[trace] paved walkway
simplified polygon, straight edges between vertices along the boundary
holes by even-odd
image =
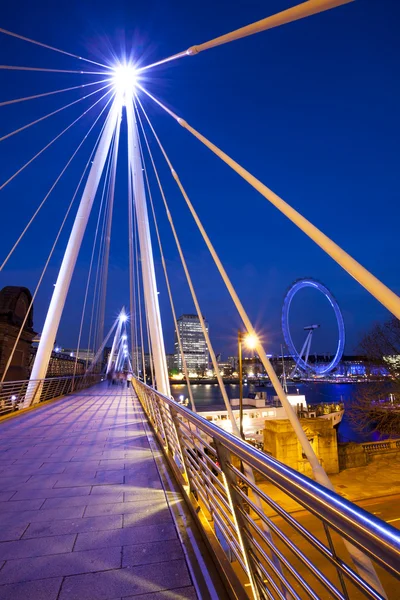
[[[143,422],[143,414],[138,401],[127,388],[106,388],[103,384],[0,424],[0,600],[98,600],[138,598],[143,600],[166,599],[197,599],[182,547]]]

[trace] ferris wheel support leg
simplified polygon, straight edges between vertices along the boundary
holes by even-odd
[[[109,113],[89,174],[71,232],[47,314],[37,352],[32,370],[28,387],[35,386],[36,390],[33,396],[27,392],[26,407],[39,402],[42,389],[42,385],[37,386],[37,381],[45,378],[58,329],[74,270],[99,183],[110,147],[120,111],[119,103],[115,99]]]
[[[295,366],[292,371],[290,376],[292,377],[297,373],[295,372],[300,371],[299,364],[302,357],[305,353],[309,337],[309,334],[308,334],[304,343],[302,347],[297,360]]]
[[[308,364],[308,360],[310,352],[311,347],[311,343],[312,339],[313,331],[311,330],[308,335],[307,340],[308,343],[307,344],[305,356],[305,362],[307,366]]]

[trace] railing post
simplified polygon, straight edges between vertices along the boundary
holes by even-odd
[[[232,513],[237,534],[247,571],[254,598],[260,600],[259,591],[252,567],[253,563],[251,557],[250,548],[246,536],[242,536],[242,530],[247,529],[247,525],[242,515],[241,511],[236,509],[239,507],[244,511],[245,509],[243,499],[236,491],[236,477],[228,466],[231,464],[231,453],[219,442],[214,440],[215,445],[224,480],[225,489]]]
[[[189,487],[188,493],[190,493],[190,481],[189,472],[187,466],[186,458],[186,454],[184,451],[184,443],[182,440],[176,411],[174,411],[172,407],[169,407],[171,418],[173,423],[177,441],[178,447],[180,451],[180,455],[182,460],[182,464],[184,472],[184,477]]]

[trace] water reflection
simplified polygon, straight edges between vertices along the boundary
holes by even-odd
[[[333,403],[344,402],[345,407],[349,405],[355,397],[358,389],[362,386],[368,385],[368,383],[352,384],[308,383],[297,383],[293,386],[289,386],[289,394],[295,394],[297,393],[306,395],[307,404],[326,403]],[[220,393],[218,384],[192,385],[193,395],[197,407],[223,407],[223,401]],[[338,442],[344,442],[353,441],[357,442],[374,441],[379,440],[379,436],[375,431],[374,433],[366,432],[362,434],[354,430],[346,415],[346,409],[344,416],[338,428]],[[272,387],[256,387],[252,384],[244,384],[243,389],[244,398],[249,392],[262,391],[266,392],[268,397],[274,396],[274,391]],[[186,384],[173,384],[170,391],[176,400],[181,395],[188,396]],[[238,384],[227,384],[226,387],[228,398],[238,398]]]

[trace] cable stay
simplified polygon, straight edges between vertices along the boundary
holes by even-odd
[[[152,125],[146,112],[138,99],[139,104],[164,157],[198,228],[230,295],[248,333],[253,336],[257,341],[255,349],[268,375],[278,397],[295,432],[305,454],[312,468],[314,476],[318,482],[330,490],[335,491],[332,483],[321,465],[293,408],[289,401],[260,341],[252,324],[205,230],[193,206],[190,201],[177,173],[174,169],[171,162]],[[345,539],[343,540],[356,567],[364,578],[368,582],[386,598],[384,591],[370,559]],[[219,372],[213,363],[215,373]]]
[[[104,244],[104,248],[102,274],[102,282],[99,309],[99,318],[97,340],[97,346],[100,344],[104,336],[104,328],[106,301],[109,264],[109,260],[113,214],[115,187],[119,146],[121,120],[119,120],[117,126],[113,143],[111,165],[109,189],[108,190],[108,215],[105,233]]]
[[[91,343],[93,348],[97,348],[101,341],[99,332],[100,324],[101,299],[105,289],[104,278],[104,267],[106,248],[106,237],[107,225],[110,219],[110,212],[111,208],[110,201],[110,192],[112,172],[111,173],[113,156],[110,152],[109,161],[107,165],[106,176],[107,183],[103,190],[106,200],[103,216],[102,227],[98,251],[95,284],[93,298],[93,303],[92,310],[94,310],[93,333],[93,338]],[[88,348],[92,347],[89,343]],[[114,137],[114,146],[115,144],[115,135]]]
[[[70,107],[101,91],[106,88],[110,87],[113,84],[106,84],[106,85],[82,97],[47,114],[5,135],[0,138],[0,142],[5,140],[16,134],[21,132],[26,129]]]
[[[129,273],[130,323],[130,331],[132,354],[132,360],[133,364],[136,368],[136,374],[139,375],[138,360],[138,352],[136,318],[137,314],[136,309],[136,277],[134,277],[134,271],[136,267],[135,253],[134,234],[136,230],[134,215],[133,184],[131,171],[128,166],[128,241]],[[129,145],[128,150],[128,157],[131,153],[131,149]]]
[[[0,381],[1,383],[4,381],[13,358],[16,349],[28,318],[39,290],[50,261],[56,247],[58,241],[74,203],[83,179],[89,167],[91,160],[101,136],[103,130],[101,130],[97,139],[96,143],[83,171],[82,175],[77,185],[71,201],[68,207],[61,224],[52,247],[46,261],[33,294],[31,301],[28,307],[15,341]]]
[[[144,343],[142,321],[141,293],[140,282],[140,277],[139,266],[140,256],[139,251],[137,247],[137,240],[138,236],[135,232],[136,256],[136,269],[137,287],[138,310],[139,320],[139,330],[141,350],[142,368],[142,373],[143,381],[146,382],[146,372],[144,350]]]
[[[200,324],[210,355],[210,356],[227,412],[231,420],[233,429],[235,434],[239,436],[237,424],[226,391],[218,366],[215,353],[212,346],[211,342],[204,320],[203,316],[189,271],[182,249],[179,239],[168,205],[162,186],[161,185],[160,191],[167,216],[184,271],[189,288],[196,310],[197,315],[199,319]],[[137,97],[140,106],[141,106],[140,101]],[[156,179],[160,182],[159,178]]]
[[[77,59],[109,69],[111,69],[111,67],[84,57],[71,53],[32,39],[10,31],[2,28],[0,28],[0,33],[37,45],[46,49],[49,49],[54,51]]]
[[[91,279],[94,256],[96,246],[99,227],[100,219],[102,212],[105,195],[104,192],[107,178],[107,169],[106,173],[99,209],[92,249],[91,257],[89,265],[87,280],[85,291],[83,304],[82,308],[80,324],[78,337],[77,344],[77,348],[74,366],[74,371],[73,375],[76,376],[77,363],[81,340],[84,320],[85,315],[89,289]],[[88,354],[90,346],[89,345],[87,349],[86,362],[86,367],[87,369]],[[100,347],[103,338],[102,338],[99,344]],[[109,163],[106,169],[109,168]],[[112,150],[110,156],[110,158],[112,154]],[[115,136],[114,139],[115,142]]]
[[[0,65],[0,70],[26,71],[40,72],[61,73],[74,74],[97,75],[109,75],[109,72],[101,71],[91,71],[77,70],[57,69],[37,67],[33,67],[13,65]]]
[[[65,128],[58,134],[47,144],[30,159],[11,176],[2,184],[0,186],[0,191],[7,185],[37,158],[64,134],[100,102],[108,95],[112,93],[112,90],[109,90],[87,109],[69,125]],[[107,106],[112,98],[112,95],[106,105]]]
[[[308,0],[303,3],[235,30],[229,33],[220,36],[198,45],[193,46],[183,51],[149,65],[137,69],[138,73],[170,62],[185,57],[195,55],[203,51],[246,37],[304,18],[348,3],[354,0]]]
[[[160,183],[160,191],[176,245],[185,274],[192,298],[210,356],[214,371],[216,375],[220,390],[232,427],[233,434],[240,438],[240,431],[234,415],[218,365],[216,357],[204,320],[203,316],[184,255],[182,249],[163,189]],[[149,120],[147,115],[144,111],[139,99],[138,101],[155,137],[161,151],[172,173],[175,173],[171,163]],[[255,478],[252,470],[248,465],[244,465],[244,470],[246,475],[252,483],[255,483]],[[277,570],[281,573],[282,569],[279,559],[274,553],[272,559]],[[271,533],[269,528],[264,522],[263,529],[270,540],[272,540]],[[262,509],[261,498],[254,498],[255,502],[260,509]],[[157,182],[161,181],[157,174]],[[185,193],[182,187],[181,192]]]
[[[151,209],[158,243],[163,270],[167,288],[168,294],[179,350],[182,360],[182,365],[192,410],[196,413],[196,409],[191,385],[189,375],[186,358],[178,325],[175,308],[166,264],[161,240],[157,220],[147,172],[144,159],[142,148],[140,144],[140,149],[149,199]],[[136,114],[140,125],[143,136],[160,192],[163,198],[165,197],[164,192],[148,141],[139,112],[136,109]]]
[[[70,91],[83,88],[94,85],[102,83],[110,80],[108,79],[103,79],[97,81],[78,85],[66,88],[56,90],[34,95],[10,100],[6,101],[0,102],[0,107],[22,102],[36,99]]]
[[[315,226],[248,171],[191,126],[183,119],[179,117],[141,86],[136,84],[141,90],[201,142],[263,196],[320,247],[348,273],[367,290],[396,317],[400,319],[400,298],[384,284]]]
[[[93,360],[90,365],[87,369],[86,371],[86,375],[90,374],[91,370],[92,371],[102,355],[103,352],[106,345],[114,330],[118,325],[120,320],[119,317],[114,321],[114,323],[107,334],[93,359]]]
[[[61,172],[36,210],[7,255],[0,267],[0,273],[16,249],[38,214],[44,205],[61,178],[76,155],[97,123],[110,102],[111,98],[103,108],[74,152]],[[3,185],[0,190],[4,187]],[[91,155],[93,155],[93,151]]]
[[[92,302],[92,306],[87,346],[88,350],[93,346],[95,349],[95,342],[97,338],[96,333],[96,321],[95,310],[97,315],[98,305],[98,298],[99,284],[100,268],[103,260],[101,259],[104,245],[105,225],[107,219],[108,205],[107,200],[103,205],[104,198],[108,199],[109,181],[109,176],[111,156],[110,153],[106,167],[102,195],[100,205],[104,207],[103,214],[99,211],[98,219],[96,229],[96,241],[98,234],[98,228],[101,217],[102,219],[101,233],[99,240],[96,271]],[[96,249],[95,243],[92,250],[91,263],[93,262]],[[88,355],[87,353],[86,362],[86,367],[88,363]]]

